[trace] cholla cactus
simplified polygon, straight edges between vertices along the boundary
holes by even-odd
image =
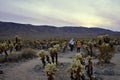
[[[45,58],[46,54],[44,50],[40,50],[39,52],[39,56],[42,58]]]
[[[18,36],[16,36],[15,39],[15,47],[16,51],[20,51],[22,48],[23,44],[22,39]]]
[[[48,50],[51,56],[53,53],[53,48],[49,48]]]
[[[85,64],[84,58],[82,57],[82,53],[77,53],[74,58],[74,59],[79,60],[81,64]]]
[[[84,66],[81,64],[79,60],[74,59],[72,64],[68,69],[69,74],[70,72],[70,76],[71,80],[79,80],[83,79],[84,70]]]
[[[104,36],[101,35],[97,37],[97,42],[100,46],[104,41]]]
[[[54,79],[53,75],[54,77],[56,70],[57,72],[56,64],[52,63],[51,64],[47,64],[45,67],[45,71],[47,75],[48,79],[49,80],[54,80]]]
[[[15,42],[17,43],[21,41],[21,37],[17,36],[15,36]]]
[[[39,53],[39,55],[43,64],[43,67],[45,67],[46,61],[45,63],[45,58],[46,54],[44,50],[40,50]]]
[[[16,42],[15,47],[16,51],[20,51],[22,48],[22,44],[23,46],[22,41],[21,41],[17,43]]]
[[[105,43],[103,42],[107,43],[111,42],[110,41],[109,35],[105,34],[107,35],[101,35],[97,37],[98,41],[98,44],[101,45],[103,44],[101,43]]]
[[[2,54],[3,50],[2,49],[2,45],[0,43],[0,54]]]
[[[55,46],[55,48],[49,48],[49,52],[51,56],[52,62],[53,64],[55,62],[54,59],[55,57],[56,60],[56,65],[58,62],[58,50]]]
[[[62,50],[62,52],[65,52],[67,47],[67,43],[65,42],[63,42],[61,46]]]
[[[87,56],[86,59],[87,60],[91,60],[93,58],[91,56]]]
[[[92,56],[93,56],[93,42],[89,41],[88,44],[87,43],[89,50],[88,48],[89,52],[89,55]]]
[[[115,46],[111,46],[111,45],[107,43],[103,43],[99,48],[100,54],[98,58],[99,58],[99,62],[101,63],[102,59],[105,63],[109,63],[111,59],[114,55],[115,48],[113,47]]]
[[[86,66],[85,65],[86,72],[87,70],[87,76],[91,79],[89,80],[93,80],[93,66],[92,57],[90,56],[88,56],[87,59],[88,62]]]
[[[82,58],[82,53],[78,53],[75,55],[75,59],[76,59],[78,60]]]
[[[8,47],[7,42],[6,44],[5,42],[1,44],[1,48],[3,52],[4,52],[6,56],[8,56],[7,49],[8,51]]]
[[[54,45],[54,48],[56,48],[57,52],[60,51],[60,46],[61,45],[58,44]]]
[[[13,47],[14,49],[14,44],[12,43],[10,43],[9,46],[10,53],[12,53]]]

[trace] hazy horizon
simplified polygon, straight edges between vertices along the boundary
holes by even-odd
[[[120,31],[120,22],[119,24],[120,16],[119,17],[120,12],[119,5],[120,1],[118,0],[96,0],[98,1],[92,0],[59,0],[61,1],[55,0],[11,0],[0,0],[0,21],[11,22],[27,24],[38,25],[50,25],[59,27],[62,26],[76,26],[91,27],[95,27],[107,29],[114,31]]]
[[[5,21],[0,21],[0,22],[4,22],[13,23],[27,25],[25,24],[31,25],[37,27],[42,26],[46,26],[59,27],[57,28],[64,27],[78,27],[91,28],[99,28],[103,29],[110,30],[110,29],[98,27],[91,27],[79,26],[73,26],[69,25],[63,26],[49,25],[45,24],[47,25],[41,24],[36,24],[24,23],[17,22]],[[120,32],[120,31],[112,30],[110,31]]]

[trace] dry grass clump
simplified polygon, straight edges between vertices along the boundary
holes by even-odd
[[[23,50],[21,54],[21,58],[27,59],[31,58],[35,58],[38,57],[36,51],[35,50],[30,48],[27,48]]]
[[[21,54],[12,53],[8,55],[7,60],[10,61],[15,62],[19,61],[21,56],[19,55]]]

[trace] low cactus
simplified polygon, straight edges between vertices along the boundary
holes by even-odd
[[[45,71],[47,75],[48,79],[49,80],[54,80],[54,76],[57,70],[56,65],[57,64],[52,63],[51,64],[47,64],[45,67]]]
[[[82,80],[80,79],[85,80],[83,79],[84,77],[83,78],[84,71],[84,67],[80,62],[80,61],[75,59],[75,61],[74,59],[72,64],[68,69],[69,74],[70,72],[70,76],[71,80]]]

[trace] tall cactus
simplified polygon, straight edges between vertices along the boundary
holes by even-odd
[[[39,53],[39,55],[43,65],[44,68],[46,64],[45,58],[46,56],[46,54],[44,50],[40,50]]]

